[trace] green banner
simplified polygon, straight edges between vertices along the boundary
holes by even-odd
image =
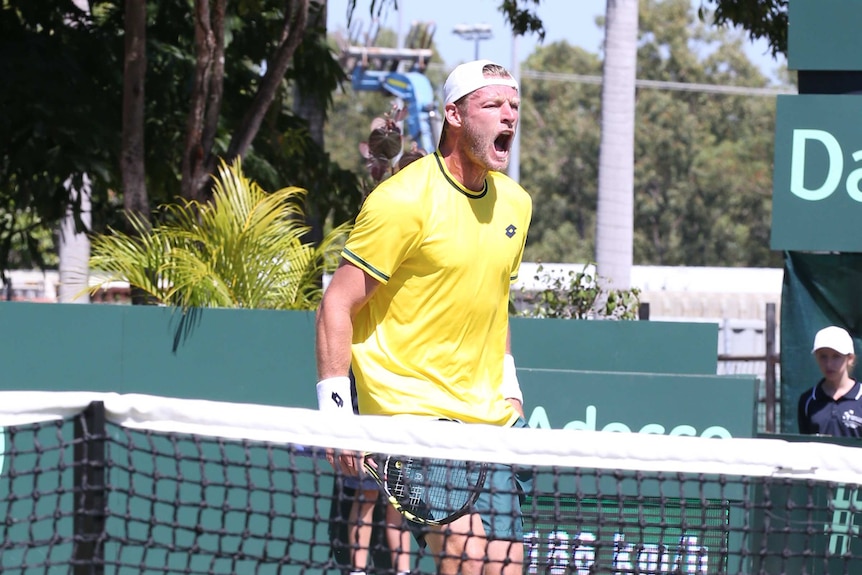
[[[701,498],[682,499],[666,497],[586,497],[582,494],[569,499],[546,496],[533,497],[527,504],[534,512],[527,521],[525,537],[525,573],[529,575],[543,573],[606,573],[608,568],[613,573],[729,573],[727,550],[730,543],[726,526],[731,520],[730,508],[726,501]],[[608,521],[607,517],[615,517],[617,521]]]
[[[792,70],[828,70],[843,71],[862,70],[862,36],[859,32],[859,23],[862,19],[862,2],[847,0],[793,0],[788,3],[788,67]]]
[[[525,415],[531,428],[562,429],[720,438],[752,437],[756,431],[755,419],[757,378],[751,374],[737,376],[606,372],[541,369],[519,369],[518,374],[524,394]]]
[[[862,252],[862,234],[854,233],[862,218],[862,95],[797,95],[778,97],[776,126],[771,247],[776,250]]]

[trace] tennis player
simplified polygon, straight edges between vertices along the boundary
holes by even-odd
[[[355,495],[350,511],[348,522],[348,532],[351,566],[350,575],[365,575],[370,554],[369,549],[372,537],[372,526],[375,508],[380,499],[377,483],[369,477],[350,476],[344,481],[345,486],[355,491]],[[396,575],[410,575],[410,538],[409,531],[403,529],[404,519],[393,506],[387,505],[385,509],[385,525],[386,541],[391,557],[392,567]],[[402,154],[397,165],[399,171],[414,161],[426,155],[425,151],[419,148],[414,141],[412,149]],[[358,406],[356,402],[355,386],[351,386],[351,391],[354,413],[358,413]]]
[[[531,198],[522,187],[502,173],[508,164],[519,115],[519,84],[503,67],[485,59],[462,64],[454,69],[444,84],[444,125],[438,150],[410,164],[379,185],[366,199],[342,253],[342,260],[325,294],[317,314],[318,399],[321,409],[336,409],[351,416],[349,368],[354,368],[360,414],[393,415],[405,413],[502,426],[525,426],[521,393],[511,352],[508,313],[510,283],[517,279],[532,212]],[[474,512],[423,536],[435,556],[440,573],[516,575],[522,572],[523,540],[520,502],[530,478],[516,476],[507,465],[490,474]],[[346,456],[332,463],[348,474],[357,474],[355,458]]]

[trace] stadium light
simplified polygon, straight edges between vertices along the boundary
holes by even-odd
[[[454,27],[453,33],[466,40],[474,40],[474,59],[479,59],[479,44],[481,41],[493,38],[493,33],[491,25],[482,23],[484,24],[459,24]]]

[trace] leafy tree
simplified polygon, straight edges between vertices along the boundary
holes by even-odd
[[[701,0],[698,13],[703,21],[709,20],[719,27],[729,24],[742,27],[747,30],[751,39],[767,39],[773,55],[786,54],[788,22],[787,14],[788,0]],[[535,9],[541,5],[542,0],[500,0],[499,9],[516,34],[534,33],[544,40],[544,26]],[[387,5],[397,6],[397,0],[371,0],[370,13],[379,15]],[[357,0],[350,0],[348,13],[353,14]]]
[[[182,162],[182,197],[193,199],[206,199],[207,181],[214,168],[218,156],[223,155],[229,160],[247,153],[271,105],[276,101],[294,54],[305,36],[310,7],[310,0],[302,0],[265,6],[263,2],[241,2],[236,5],[238,10],[231,22],[226,0],[195,0],[192,18],[194,25],[194,69]],[[220,120],[228,51],[228,33],[236,33],[240,18],[250,18],[256,26],[243,23],[244,28],[258,28],[261,33],[263,53],[256,62],[266,62],[265,68],[245,62],[246,67],[255,72],[246,89],[248,100],[240,115],[241,120],[231,126],[228,148],[220,154],[216,144]],[[314,2],[314,10],[320,6]]]
[[[147,14],[146,3],[138,0],[125,0],[124,35],[124,66],[122,100],[122,127],[120,165],[125,212],[148,219],[150,208],[145,179],[145,143],[144,136],[146,103],[145,92],[147,60],[146,55],[146,40]]]
[[[70,190],[82,188],[84,172],[96,180],[98,200],[93,207],[98,214],[109,203],[107,195],[109,173],[116,172],[120,130],[119,114],[108,114],[106,110],[119,110],[121,59],[121,42],[104,13],[84,13],[69,1],[57,3],[35,3],[24,0],[4,0],[0,7],[0,75],[3,79],[3,88],[0,92],[0,224],[0,279],[11,265],[32,264],[43,268],[48,264],[41,240],[51,235],[70,204],[75,206],[80,228],[80,208]]]
[[[513,32],[520,35],[527,33],[535,33],[543,41],[545,33],[543,23],[534,10],[539,6],[542,0],[499,0],[499,11],[503,14],[506,21],[511,25]],[[371,0],[369,8],[369,15],[379,17],[387,7],[397,7],[399,0]],[[348,21],[349,23],[356,9],[356,0],[348,0]]]
[[[520,123],[521,151],[520,159],[521,181],[533,196],[533,220],[525,254],[526,261],[584,262],[594,260],[598,162],[600,87],[594,83],[561,81],[560,77],[574,73],[582,76],[600,77],[602,64],[598,56],[564,42],[557,42],[541,48],[528,57],[523,68],[534,71],[521,82],[522,102]]]
[[[130,213],[130,220],[135,227],[135,235],[118,231],[94,236],[92,242],[91,270],[104,272],[93,291],[110,282],[125,280],[148,295],[156,302],[183,308],[226,307],[315,310],[322,294],[319,278],[323,271],[334,269],[337,253],[348,226],[342,225],[331,231],[318,247],[302,241],[308,227],[302,223],[305,190],[291,186],[269,194],[243,174],[239,159],[231,165],[223,164],[215,182],[212,202],[203,203],[194,200],[164,206],[165,222],[150,229],[146,218]]]
[[[638,97],[638,120],[636,130],[635,209],[635,257],[638,262],[660,265],[722,265],[763,266],[777,263],[768,248],[775,100],[739,95],[641,90]],[[762,88],[768,81],[744,55],[740,39],[728,38],[725,31],[696,26],[686,0],[650,1],[642,14],[642,43],[639,60],[645,76],[659,80],[727,84]]]
[[[80,187],[85,173],[92,183],[93,231],[122,226],[127,189],[121,174],[125,1],[93,0],[86,12],[71,2],[41,3],[28,0],[4,0],[0,8],[0,72],[5,80],[0,99],[4,111],[0,120],[0,276],[11,264],[47,266],[45,243],[70,205],[83,228],[73,190]],[[352,137],[341,131],[326,143],[331,156],[314,140],[305,119],[291,112],[292,86],[303,85],[304,98],[327,100],[345,76],[322,34],[304,34],[283,77],[274,84],[272,103],[261,118],[256,136],[243,155],[243,169],[266,189],[277,189],[288,183],[307,189],[307,211],[336,224],[352,219],[361,198],[362,160],[354,146],[366,135],[368,122],[384,108],[377,104],[364,106],[356,103],[372,94],[352,95],[356,101],[338,104],[365,117]],[[187,135],[196,67],[194,7],[204,8],[203,1],[168,0],[146,3],[146,64],[143,136],[147,204],[170,204],[182,196],[182,157],[189,157]],[[261,62],[269,62],[296,28],[284,4],[271,0],[243,0],[227,3],[210,0],[209,32],[219,29],[220,6],[224,6],[224,77],[218,119],[214,126],[212,146],[202,145],[199,152],[209,160],[226,155],[247,114],[263,81]],[[545,141],[554,141],[578,151],[567,159],[547,146],[540,148],[549,158],[533,161],[524,145],[522,179],[527,179],[527,163],[549,167],[575,195],[573,202],[560,202],[566,193],[533,169],[533,177],[550,203],[572,216],[546,231],[534,224],[533,235],[544,234],[546,240],[535,244],[536,259],[550,260],[555,253],[569,252],[566,261],[586,261],[593,252],[594,204],[595,158],[579,152],[600,132],[588,131],[589,113],[579,107],[576,136],[565,138],[555,128],[566,124],[544,116]],[[763,0],[703,0],[703,7],[715,6],[718,23],[738,6],[738,19],[725,21],[745,25],[746,5],[761,7],[752,18],[779,27],[786,2]],[[537,12],[540,0],[499,0],[499,7],[517,33],[544,34]],[[721,181],[717,151],[726,163],[745,155],[718,141],[713,159],[703,156],[699,182]],[[739,173],[757,186],[757,194],[746,194],[761,214],[769,206],[758,185],[769,174],[759,164]],[[758,130],[764,128],[770,114],[759,117],[727,97],[721,108],[735,114],[737,107]],[[750,130],[749,153],[759,153],[766,144]],[[371,11],[398,4],[393,0],[373,0]],[[635,235],[635,258],[646,247]],[[585,67],[555,68],[562,73],[580,72]],[[691,101],[689,108],[704,115],[706,108]],[[557,99],[559,117],[564,117],[564,99]],[[526,103],[523,127],[532,121]],[[308,9],[313,11],[321,3],[309,0]],[[346,157],[343,169],[332,159]],[[750,256],[761,262],[762,248]],[[532,138],[524,128],[522,139]]]
[[[321,146],[311,140],[306,122],[291,112],[289,85],[304,84],[310,97],[325,103],[344,75],[322,33],[312,37],[293,50],[290,69],[276,81],[271,106],[255,96],[266,79],[261,62],[275,75],[273,54],[283,54],[296,19],[289,19],[284,4],[275,0],[243,0],[226,4],[223,16],[217,7],[224,3],[211,1],[210,33],[215,19],[224,18],[224,69],[222,89],[210,82],[204,124],[198,124],[203,144],[189,154],[189,118],[193,111],[194,76],[197,64],[192,3],[180,0],[131,4],[146,7],[145,48],[137,62],[146,61],[145,83],[125,91],[126,95],[145,93],[142,135],[121,126],[123,103],[124,38],[132,39],[125,26],[125,3],[118,0],[93,0],[86,12],[71,2],[35,3],[25,0],[4,0],[0,12],[0,71],[5,79],[0,98],[4,111],[0,123],[0,274],[14,261],[31,261],[45,266],[36,237],[53,231],[71,203],[84,230],[72,190],[79,187],[85,173],[92,182],[93,231],[124,227],[122,219],[130,210],[150,216],[149,206],[174,202],[183,195],[182,157],[194,157],[204,164],[229,153],[232,138],[247,139],[254,124],[259,123],[252,147],[236,144],[244,159],[245,170],[269,190],[284,186],[285,181],[309,190],[308,207],[339,224],[353,217],[361,197],[356,176],[332,163]],[[13,246],[30,246],[29,255],[10,256]],[[255,120],[249,109],[269,110]],[[32,212],[24,219],[16,217],[24,208]],[[209,61],[218,68],[221,58]]]
[[[728,24],[740,26],[748,31],[750,38],[754,40],[765,39],[769,45],[772,55],[787,54],[788,15],[787,17],[788,0],[701,0],[699,14],[703,20],[709,12],[708,7],[714,7],[713,17],[715,24],[722,26]]]
[[[778,255],[770,252],[768,239],[771,202],[771,169],[775,112],[773,99],[744,95],[640,88],[637,93],[635,136],[634,262],[643,265],[716,265],[763,266],[779,264]],[[594,247],[600,97],[597,85],[570,76],[572,72],[590,78],[600,76],[601,65],[597,57],[562,42],[540,48],[526,60],[521,123],[521,181],[534,197],[534,215],[525,259],[546,262],[584,262],[593,260]],[[741,38],[697,22],[686,0],[643,3],[640,18],[639,76],[662,81],[765,87],[769,82],[744,55]]]
[[[308,86],[306,82],[297,82],[293,87],[292,109],[297,116],[307,123],[309,137],[320,149],[325,149],[324,128],[327,111],[327,106],[330,101],[329,95],[325,98],[318,97],[318,87],[314,85]],[[319,9],[311,10],[304,34],[304,38],[299,50],[308,45],[317,46],[326,36],[327,3],[323,2],[319,5]],[[320,213],[313,207],[306,211],[305,217],[310,228],[308,239],[315,244],[322,240],[325,215]],[[301,58],[295,58],[296,62],[300,62]]]

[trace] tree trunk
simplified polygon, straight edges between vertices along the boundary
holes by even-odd
[[[186,140],[182,163],[182,180],[181,193],[184,198],[203,201],[208,184],[208,177],[215,163],[212,153],[222,101],[224,72],[224,32],[225,0],[215,0],[211,8],[211,0],[195,0],[194,7],[196,61],[186,135]]]
[[[297,85],[294,94],[294,111],[297,116],[307,121],[311,138],[322,150],[324,147],[324,133],[326,104],[319,99],[307,94]],[[326,34],[327,8],[326,0],[311,0],[316,6],[310,7],[308,24],[304,35],[308,37],[309,43],[316,40],[310,36],[321,30]],[[318,246],[323,236],[321,217],[316,210],[311,209],[312,204],[308,202],[305,216],[306,222],[310,229],[304,240]]]
[[[240,126],[234,133],[230,143],[226,159],[230,162],[238,156],[244,156],[258,132],[264,117],[275,96],[295,52],[303,39],[307,23],[310,0],[290,0],[286,2],[284,26],[278,47],[273,57],[267,61],[267,67],[251,106],[247,111]]]
[[[146,54],[146,3],[139,0],[127,0],[125,4],[125,43],[121,157],[121,175],[123,188],[124,208],[129,213],[133,213],[149,220],[150,211],[145,178],[145,167],[144,156],[145,152],[144,131]]]
[[[60,234],[58,246],[59,264],[59,282],[57,300],[61,303],[90,303],[90,297],[87,292],[89,273],[90,243],[88,235],[91,231],[92,216],[91,211],[91,181],[88,175],[84,173],[80,187],[75,187],[71,178],[64,184],[74,199],[73,204],[78,204],[79,216],[83,229],[79,229],[76,219],[74,206],[69,206],[60,223]]]
[[[298,85],[294,93],[294,112],[308,122],[311,139],[322,148],[324,147],[324,131],[326,104],[318,98],[306,95]],[[313,37],[321,32],[326,35],[327,7],[326,0],[310,0],[314,6],[309,6],[308,20],[304,34],[307,42],[314,42],[318,39]]]
[[[601,99],[601,136],[599,158],[596,252],[597,272],[610,288],[626,290],[631,287],[631,268],[633,261],[633,196],[634,162],[635,88],[637,63],[638,15],[638,0],[607,0],[603,80]]]
[[[150,222],[150,210],[145,177],[145,152],[144,129],[146,54],[146,3],[140,0],[126,0],[124,25],[125,41],[123,101],[123,119],[121,153],[121,174],[123,189],[124,207],[127,214],[133,214],[141,217],[143,221]],[[133,289],[131,296],[133,304],[148,304],[146,296]],[[131,234],[135,233],[134,227],[127,224],[127,232]]]
[[[182,194],[184,198],[205,201],[209,199],[210,177],[216,168],[217,158],[213,150],[222,100],[224,75],[224,36],[225,0],[195,0],[195,26],[196,66],[182,167]],[[225,159],[228,163],[245,154],[256,136],[296,50],[302,41],[308,16],[309,0],[286,0],[285,5],[285,20],[278,47],[272,58],[267,59],[267,66],[251,105],[247,111],[240,126],[234,131]]]

